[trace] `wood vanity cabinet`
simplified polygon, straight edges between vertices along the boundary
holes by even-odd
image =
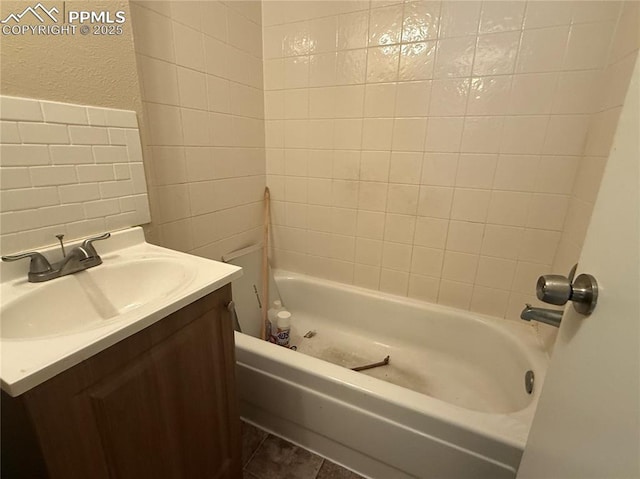
[[[177,478],[241,478],[241,435],[234,377],[234,345],[232,324],[225,306],[231,298],[231,286],[227,285],[15,398],[2,393],[2,478],[98,479],[105,478],[142,479]]]

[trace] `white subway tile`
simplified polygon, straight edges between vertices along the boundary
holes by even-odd
[[[108,128],[109,143],[112,145],[126,145],[127,141],[127,130],[122,128]]]
[[[94,161],[97,163],[112,163],[110,164],[128,162],[127,148],[123,146],[112,146],[93,146],[92,150]]]
[[[89,125],[94,126],[106,126],[106,113],[105,109],[101,108],[91,107],[87,107],[87,113]]]
[[[37,123],[25,123],[19,122],[18,126],[23,143],[32,144],[69,144],[69,133],[66,125],[47,124]]]
[[[42,187],[40,188],[15,189],[0,192],[3,210],[6,212],[10,211],[25,210],[55,205],[59,203],[59,197],[56,187]]]
[[[42,208],[37,211],[39,222],[41,227],[61,225],[68,223],[76,222],[84,219],[85,217],[82,205],[76,204],[70,205],[60,205]]]
[[[129,212],[107,217],[105,219],[106,228],[109,230],[115,230],[122,229],[129,226],[134,225],[140,224],[139,219],[137,212]]]
[[[0,143],[5,144],[13,143],[15,144],[21,142],[17,124],[16,122],[6,121],[0,121]]]
[[[48,123],[57,123],[70,124],[87,125],[88,123],[87,109],[82,106],[63,103],[42,101],[41,104],[44,115],[44,121]]]
[[[3,243],[6,237],[4,235],[15,233],[37,228],[40,226],[37,210],[27,210],[23,211],[16,211],[0,213],[0,232],[3,236]]]
[[[115,180],[114,171],[112,165],[108,164],[102,165],[80,165],[76,167],[79,181],[83,183],[86,182],[95,182]]]
[[[32,121],[39,122],[43,121],[43,117],[40,105],[40,103],[36,100],[14,97],[0,96],[0,118],[3,120],[26,121]]]
[[[74,166],[46,166],[44,167],[34,167],[30,168],[31,179],[34,186],[49,186],[69,184],[77,182],[76,170],[75,170]]]
[[[131,173],[130,169],[129,164],[115,164],[113,165],[114,171],[114,175],[116,180],[123,180],[130,179],[131,177]]]
[[[69,135],[71,140],[71,144],[80,145],[108,145],[109,143],[107,128],[100,127],[78,126],[69,126]]]
[[[4,190],[20,188],[24,188],[32,186],[30,174],[30,168],[14,167],[3,167],[0,171],[0,189]]]
[[[88,201],[96,200],[100,199],[100,195],[99,188],[97,183],[84,183],[82,184],[73,184],[60,186],[58,190],[59,192],[60,200],[62,204],[73,203],[82,203]]]
[[[10,145],[2,144],[0,147],[0,164],[3,166],[26,166],[45,165],[50,163],[49,152],[46,145]]]
[[[112,198],[110,199],[104,199],[93,201],[83,202],[82,206],[87,219],[91,219],[103,217],[116,214],[120,212],[118,198]]]
[[[135,129],[126,129],[126,139],[127,151],[128,157],[130,162],[142,162],[143,160],[142,148],[141,143],[139,130]]]
[[[118,198],[123,196],[132,195],[134,192],[133,188],[133,184],[131,180],[123,180],[121,181],[105,182],[99,183],[100,194],[102,199],[113,198]]]
[[[56,165],[67,164],[75,164],[73,165],[93,163],[94,161],[91,148],[90,146],[62,145],[50,145],[49,150],[51,157],[52,163]]]

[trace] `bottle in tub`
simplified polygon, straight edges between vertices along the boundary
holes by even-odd
[[[290,348],[290,340],[291,318],[291,313],[285,310],[282,310],[276,314],[277,322],[277,344],[286,348]]]

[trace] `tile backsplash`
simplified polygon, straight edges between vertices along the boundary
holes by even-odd
[[[0,248],[3,254],[28,250],[56,243],[55,234],[65,234],[65,239],[75,239],[149,222],[149,209],[136,112],[4,96],[0,96]]]
[[[618,2],[515,1],[511,2],[411,1],[284,2],[264,2],[263,21],[267,182],[272,191],[274,255],[276,266],[379,290],[499,316],[516,318],[525,301],[534,302],[532,275],[551,271],[567,216],[592,117],[599,109],[603,75],[622,5]]]

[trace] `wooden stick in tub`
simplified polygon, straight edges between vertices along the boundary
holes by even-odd
[[[269,266],[268,259],[268,246],[269,234],[270,212],[270,192],[268,187],[265,187],[264,196],[264,208],[263,231],[263,245],[262,268],[263,295],[262,306],[262,317],[261,338],[266,341],[267,320],[268,322],[267,314],[269,307],[269,275],[268,270]]]

